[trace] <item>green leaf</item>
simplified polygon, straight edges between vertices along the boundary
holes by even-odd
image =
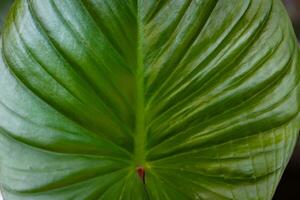
[[[200,200],[225,200],[229,199],[244,200],[257,199],[270,200],[293,150],[299,129],[299,77],[300,71],[298,46],[287,15],[280,0],[131,0],[17,0],[10,12],[2,35],[0,63],[0,171],[1,187],[6,200]]]

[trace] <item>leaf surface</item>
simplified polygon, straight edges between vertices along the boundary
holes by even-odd
[[[0,75],[0,175],[3,194],[6,200],[177,200],[198,200],[203,199],[226,200],[271,199],[296,142],[299,129],[299,50],[287,15],[280,0],[263,1],[259,0],[125,0],[17,0],[10,12],[1,38]],[[141,172],[138,168],[145,172],[144,181]]]

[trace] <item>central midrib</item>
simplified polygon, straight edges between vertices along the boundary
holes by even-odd
[[[136,105],[135,118],[136,116],[135,123],[135,132],[134,139],[135,137],[134,150],[134,155],[135,163],[136,167],[143,167],[146,161],[145,154],[146,154],[145,150],[146,140],[145,121],[144,104],[144,68],[143,45],[143,22],[142,24],[140,9],[139,0],[137,0],[137,37],[136,60],[137,58],[136,67]]]

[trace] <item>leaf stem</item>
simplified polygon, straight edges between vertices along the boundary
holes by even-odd
[[[143,166],[145,162],[145,148],[146,136],[145,127],[144,104],[144,70],[143,43],[143,24],[142,24],[140,11],[139,0],[137,2],[137,47],[136,56],[137,60],[136,73],[136,109],[135,132],[135,162],[136,166]]]

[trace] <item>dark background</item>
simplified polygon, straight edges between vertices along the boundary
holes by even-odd
[[[299,140],[297,144],[293,155],[284,173],[280,183],[278,187],[274,197],[273,200],[300,200],[300,142]],[[298,38],[299,42],[300,40],[300,0],[284,0],[287,9],[293,23],[294,29]]]

